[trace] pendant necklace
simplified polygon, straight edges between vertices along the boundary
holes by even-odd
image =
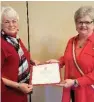
[[[83,48],[84,44],[85,46],[86,41],[82,42],[84,43],[78,43],[78,48]]]

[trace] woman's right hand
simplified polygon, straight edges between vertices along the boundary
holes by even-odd
[[[5,85],[10,87],[15,88],[18,90],[22,91],[24,93],[30,93],[32,91],[33,87],[32,85],[25,83],[20,83],[10,80],[6,78],[2,77],[2,80]]]
[[[24,93],[28,94],[29,93],[32,91],[33,87],[32,85],[25,83],[19,83],[18,85],[18,89]]]
[[[47,63],[58,63],[59,61],[55,59],[51,59],[47,61],[45,62]]]

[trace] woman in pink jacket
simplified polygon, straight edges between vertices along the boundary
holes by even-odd
[[[71,98],[71,91],[72,93],[72,101],[75,102],[94,102],[94,8],[87,6],[85,6],[80,8],[75,12],[74,18],[77,32],[78,32],[78,35],[70,39],[68,43],[65,51],[64,56],[63,56],[59,59],[59,63],[61,68],[65,65],[65,74],[64,78],[65,80],[58,85],[65,87],[63,89],[62,102],[70,102]],[[49,62],[56,62],[56,60],[49,60]],[[74,93],[74,98],[73,96]]]

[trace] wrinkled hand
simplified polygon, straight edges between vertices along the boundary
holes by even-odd
[[[67,88],[69,87],[72,87],[74,84],[74,80],[72,79],[66,79],[65,82],[66,83],[62,85]]]
[[[27,93],[26,94],[31,92],[33,88],[33,86],[25,83],[19,83],[19,90],[23,92],[23,93]]]
[[[33,61],[35,64],[36,65],[37,65],[41,63],[37,60],[33,60]]]
[[[56,85],[68,88],[68,87],[72,87],[74,84],[74,80],[70,79],[67,79],[61,82],[59,83],[61,84],[56,84]]]
[[[62,81],[58,84],[55,85],[59,86],[63,87],[66,82],[65,81],[64,79],[63,81]]]
[[[55,59],[51,59],[47,61],[45,62],[47,63],[58,63],[59,61]]]
[[[30,63],[32,65],[37,65],[41,63],[37,60],[32,60],[31,58]]]

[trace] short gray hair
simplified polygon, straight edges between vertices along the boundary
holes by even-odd
[[[83,6],[81,7],[75,12],[74,19],[76,23],[78,19],[82,17],[83,17],[88,15],[94,22],[94,8],[91,6]]]
[[[10,17],[14,17],[18,20],[19,20],[19,16],[17,12],[11,7],[7,6],[8,7],[2,7],[1,10],[1,22],[2,24],[2,20],[4,16]]]

